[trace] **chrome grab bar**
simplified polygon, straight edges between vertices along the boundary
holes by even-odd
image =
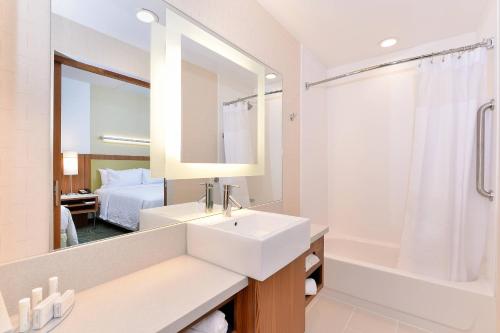
[[[495,107],[494,104],[494,100],[491,101],[483,105],[478,109],[477,114],[476,144],[476,188],[479,194],[487,198],[492,202],[494,198],[494,192],[491,190],[486,190],[484,182],[485,182],[485,139],[485,115],[488,110],[493,111]]]

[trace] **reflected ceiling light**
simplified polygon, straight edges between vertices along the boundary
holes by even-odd
[[[144,145],[150,145],[150,140],[148,139],[142,139],[126,137],[122,137],[106,135],[104,135],[100,138],[104,141],[102,142],[111,143],[125,144]]]
[[[384,48],[392,47],[393,46],[397,44],[398,40],[395,38],[389,38],[380,42],[380,46]]]
[[[137,11],[136,16],[138,20],[145,23],[149,23],[158,22],[159,20],[157,15],[153,12],[149,10],[145,9],[141,9]]]
[[[271,80],[275,79],[277,76],[275,73],[270,73],[266,75],[266,79]]]

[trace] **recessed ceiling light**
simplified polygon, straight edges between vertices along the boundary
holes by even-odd
[[[158,22],[158,16],[153,12],[149,10],[145,9],[141,9],[137,11],[136,16],[138,20],[145,23],[149,23]]]
[[[275,79],[277,76],[275,73],[270,73],[266,75],[266,79],[271,80]]]
[[[393,46],[397,44],[398,40],[395,38],[389,38],[380,42],[380,46],[384,48],[392,47]]]

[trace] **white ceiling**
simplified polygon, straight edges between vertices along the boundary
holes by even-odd
[[[55,0],[51,0],[52,12],[83,25],[140,48],[149,52],[150,38],[150,25],[137,20],[135,15],[139,9],[144,8],[152,11],[158,15],[161,23],[165,24],[165,14],[166,4],[161,0]]]
[[[332,67],[378,56],[425,43],[462,34],[476,31],[489,0],[256,0],[288,30],[326,65]],[[394,36],[400,41],[395,47],[383,49],[379,46],[380,40]]]
[[[165,25],[165,11],[167,6],[163,0],[63,0],[52,0],[52,12],[82,25],[149,52],[150,46],[150,25],[140,22],[135,16],[137,11],[142,8],[148,9],[158,15],[160,23]],[[183,39],[182,50],[184,59],[228,78],[232,78],[234,82],[239,82],[248,89],[256,87],[256,78],[247,71],[208,50],[201,50],[199,43],[188,43]],[[272,82],[280,82],[279,76]],[[54,30],[54,34],[60,33]],[[271,72],[271,68],[266,71]]]

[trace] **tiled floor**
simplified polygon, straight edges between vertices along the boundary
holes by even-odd
[[[412,326],[367,310],[333,300],[322,295],[318,295],[309,306],[306,313],[306,333],[432,333]]]

